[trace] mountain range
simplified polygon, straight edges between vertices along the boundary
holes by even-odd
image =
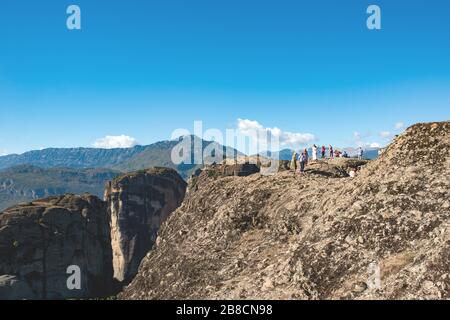
[[[96,168],[106,168],[126,172],[157,166],[169,167],[177,170],[183,178],[188,178],[191,172],[196,170],[201,164],[190,164],[194,158],[194,154],[196,146],[201,146],[203,152],[206,147],[213,147],[217,150],[222,150],[225,154],[225,147],[215,142],[203,140],[195,136],[185,136],[178,139],[162,141],[149,145],[141,146],[141,145],[130,148],[103,149],[99,148],[51,148],[31,151],[21,154],[13,154],[0,157],[0,170],[12,167],[26,164],[44,168],[71,168],[75,169]],[[185,157],[186,161],[180,164],[173,163],[171,159],[171,153],[174,147],[178,145],[182,139],[190,138],[191,148],[191,154]],[[230,147],[227,151],[241,155],[243,154]],[[206,156],[205,160],[212,157]]]
[[[0,211],[14,204],[44,197],[69,193],[80,194],[87,192],[102,197],[104,184],[121,173],[136,171],[152,167],[166,167],[174,169],[187,181],[190,175],[204,165],[191,163],[195,153],[201,150],[202,154],[207,147],[213,149],[222,151],[215,158],[222,159],[224,153],[242,155],[239,151],[232,148],[227,148],[213,141],[206,141],[194,136],[185,136],[178,139],[158,142],[150,145],[127,148],[108,149],[92,148],[52,148],[27,152],[19,155],[15,154],[0,157]],[[171,158],[172,150],[182,141],[191,145],[190,154],[181,155],[186,160],[179,164],[173,163]],[[211,160],[215,154],[205,156],[205,161]]]
[[[226,147],[212,141],[207,141],[192,135],[172,140],[161,141],[148,145],[140,145],[129,148],[103,149],[99,148],[52,148],[31,151],[21,154],[13,154],[0,157],[0,210],[20,202],[29,201],[39,198],[67,193],[81,194],[87,192],[101,197],[105,183],[120,174],[153,167],[165,167],[175,169],[185,181],[198,169],[204,165],[190,163],[200,146],[203,155],[206,148],[220,150],[221,154],[217,155],[216,159],[222,159],[224,154],[243,156],[244,154],[232,148]],[[185,155],[186,160],[178,165],[171,161],[172,150],[183,141],[188,142],[187,146],[191,145],[190,154]],[[268,158],[278,158],[282,160],[291,160],[293,149],[284,149],[278,152],[272,152],[268,151],[260,154]],[[378,157],[378,149],[366,149],[365,158],[372,159]],[[356,155],[356,149],[346,148],[350,156]],[[205,156],[204,160],[212,162],[213,153]]]

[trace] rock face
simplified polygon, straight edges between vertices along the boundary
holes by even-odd
[[[0,276],[0,294],[0,298],[11,299],[56,299],[98,297],[108,293],[111,288],[113,279],[112,260],[112,253],[110,241],[109,222],[105,203],[96,197],[89,195],[78,196],[72,195],[65,195],[39,200],[10,208],[0,214]],[[67,272],[68,266],[79,266],[81,273],[81,290],[69,290],[67,286],[67,279],[71,276]]]
[[[173,169],[154,168],[124,175],[110,182],[105,192],[105,198],[111,220],[111,232],[113,255],[114,277],[121,282],[128,282],[137,272],[142,259],[152,247],[156,240],[158,230],[169,214],[179,207],[184,197],[187,184]]]
[[[379,158],[364,166],[355,178],[327,176],[308,172],[298,176],[286,171],[273,176],[251,175],[247,177],[212,177],[199,180],[195,189],[191,189],[181,207],[168,218],[161,228],[156,246],[143,260],[137,276],[119,297],[123,299],[383,299],[450,299],[450,122],[414,125],[395,140]]]

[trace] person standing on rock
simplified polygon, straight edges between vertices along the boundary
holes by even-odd
[[[324,159],[326,154],[326,148],[323,144],[321,151],[322,159]]]
[[[318,149],[317,145],[314,144],[312,150],[312,160],[315,161],[317,160],[317,153]]]
[[[297,169],[297,153],[298,152],[294,151],[292,157],[290,169],[294,171],[294,173],[295,173]]]
[[[362,147],[359,147],[358,158],[360,160],[362,160],[363,155],[364,151],[363,151]]]
[[[307,165],[308,161],[308,153],[306,148],[300,156],[300,172],[303,173],[306,165]]]
[[[341,152],[339,150],[335,150],[335,158],[340,158],[341,156]]]
[[[331,159],[335,158],[334,157],[334,151],[332,146],[330,144],[329,149],[330,160]]]

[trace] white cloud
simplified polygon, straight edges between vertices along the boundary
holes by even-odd
[[[402,122],[397,122],[395,125],[395,129],[398,130],[402,129],[404,127],[404,123]]]
[[[7,150],[5,149],[0,149],[0,156],[5,156],[9,154]]]
[[[358,132],[354,132],[353,136],[354,138],[354,142],[357,147],[368,148],[381,148],[381,144],[377,142],[368,142],[371,140],[369,140],[371,136],[370,134],[362,134]],[[389,132],[385,131],[387,132],[382,132],[381,131],[380,136],[385,136]]]
[[[94,147],[99,148],[107,149],[118,148],[128,148],[138,145],[137,140],[129,136],[123,135],[119,135],[121,136],[107,136],[103,138],[97,139],[93,144]]]
[[[386,138],[384,139],[389,138],[391,137],[391,132],[387,131],[383,131],[379,133],[379,134],[381,138]]]
[[[359,132],[353,132],[354,142],[357,147],[367,147],[368,145],[368,143],[364,141],[367,136],[368,135],[364,135]]]
[[[313,134],[309,133],[296,133],[292,132],[284,131],[276,127],[270,128],[265,127],[257,121],[254,121],[246,119],[238,119],[238,131],[241,135],[250,137],[254,143],[266,144],[268,139],[272,138],[279,141],[279,145],[282,147],[291,147],[296,148],[300,146],[305,145],[317,139]]]

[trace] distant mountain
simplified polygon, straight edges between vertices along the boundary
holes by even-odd
[[[287,160],[291,160],[294,151],[290,149],[284,149],[276,152],[270,151],[265,151],[260,153],[260,155],[266,157],[270,159]]]
[[[380,152],[381,148],[365,148],[363,149],[364,153],[363,156],[365,159],[372,160],[376,159],[379,155],[379,150]],[[345,148],[342,150],[344,150],[348,153],[350,157],[354,157],[358,156],[358,148]]]
[[[89,148],[52,148],[27,152],[20,155],[14,154],[0,157],[0,169],[25,164],[33,165],[45,168],[59,167],[78,168],[111,167],[143,151],[147,148],[151,148],[151,146],[137,146],[132,148],[109,149]]]
[[[120,172],[115,170],[98,168],[90,169],[52,168],[42,168],[30,165],[20,165],[11,168],[0,170],[0,211],[8,207],[21,202],[25,202],[54,195],[59,195],[67,193],[81,194],[85,193],[89,193],[103,198],[104,187],[106,182],[118,176]]]
[[[18,203],[48,196],[69,193],[81,194],[87,192],[102,197],[105,182],[114,178],[121,172],[129,172],[157,166],[174,168],[185,180],[199,168],[203,167],[203,163],[193,163],[194,154],[200,155],[206,153],[204,160],[212,162],[213,156],[219,163],[226,153],[228,158],[232,158],[234,154],[241,157],[245,155],[232,148],[227,148],[215,142],[206,141],[194,136],[187,136],[177,139],[158,142],[150,145],[119,149],[75,148],[54,148],[27,152],[20,155],[9,155],[0,157],[0,210]],[[172,151],[183,139],[190,139],[190,149],[188,154],[184,155],[185,159],[181,164],[176,164],[171,161]],[[291,160],[293,150],[285,149],[277,152],[266,151],[260,154],[268,158],[278,158],[282,160]],[[365,149],[364,158],[375,159],[378,155],[378,148]],[[350,148],[343,148],[352,156],[356,156],[358,149]],[[220,150],[217,156],[213,152],[204,152],[210,150]]]
[[[215,142],[203,140],[196,136],[184,136],[179,139],[163,141],[144,146],[136,146],[132,148],[103,149],[95,148],[52,148],[27,152],[20,155],[9,155],[0,157],[0,169],[21,165],[30,165],[42,168],[74,168],[78,169],[91,168],[105,168],[128,172],[158,166],[168,167],[177,170],[182,177],[187,179],[193,171],[204,165],[202,163],[192,164],[196,152],[202,154],[206,148],[214,148],[221,151],[217,158],[221,158],[223,153],[228,152],[228,153],[241,155],[243,154],[232,148],[225,149],[225,147]],[[174,164],[171,159],[172,149],[180,143],[183,139],[190,139],[192,149],[190,155],[186,154],[186,161],[180,164]],[[211,155],[207,155],[205,159],[211,159]],[[196,146],[198,150],[194,150]]]
[[[199,168],[203,167],[203,163],[194,163],[194,156],[196,153],[201,160],[204,156],[203,162],[210,163],[216,159],[220,163],[224,158],[224,154],[232,158],[234,153],[238,156],[244,155],[235,149],[224,146],[215,142],[202,140],[196,136],[187,136],[176,140],[166,141],[160,142],[153,144],[151,148],[147,148],[141,152],[114,166],[115,169],[125,172],[134,171],[156,166],[166,167],[175,169],[186,180],[192,173]],[[186,146],[190,149],[190,153],[183,156],[186,160],[179,164],[172,163],[172,151],[182,140],[187,138],[191,141],[186,140]],[[213,150],[218,150],[219,154],[215,155]],[[206,151],[211,149],[211,152]]]

